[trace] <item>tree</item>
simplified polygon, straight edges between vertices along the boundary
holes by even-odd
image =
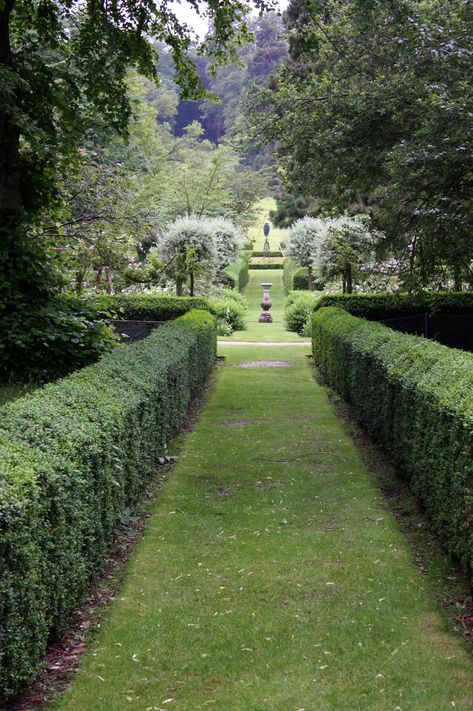
[[[272,89],[262,89],[255,97],[251,119],[252,136],[264,135],[266,143],[276,139],[281,172],[290,193],[316,197],[339,209],[358,202],[388,234],[387,246],[399,257],[408,258],[411,266],[411,287],[431,284],[441,275],[451,275],[444,283],[472,282],[473,243],[471,239],[473,171],[472,130],[473,93],[471,88],[473,4],[459,0],[292,0],[285,18],[290,40],[290,56]]]
[[[217,254],[213,232],[208,221],[192,216],[178,218],[169,226],[157,245],[158,254],[166,266],[168,273],[173,275],[176,281],[176,295],[182,295],[183,282],[190,277],[190,295],[194,297],[195,289],[195,277],[205,274],[210,275],[215,269]]]
[[[324,238],[327,227],[326,221],[321,218],[312,218],[306,216],[296,221],[288,231],[287,240],[287,256],[301,266],[308,268],[308,287],[311,292],[313,289],[313,259],[318,250],[320,243]]]
[[[0,0],[0,318],[2,329],[0,348],[0,370],[18,366],[20,350],[33,347],[34,331],[30,330],[30,342],[23,333],[33,312],[60,292],[61,280],[52,258],[53,251],[39,228],[44,212],[62,205],[59,183],[75,163],[84,135],[100,117],[107,129],[126,136],[131,110],[126,84],[128,67],[133,66],[150,79],[157,80],[157,52],[154,40],[163,40],[170,48],[176,71],[176,80],[185,98],[205,96],[205,89],[189,55],[192,38],[189,29],[176,18],[171,5],[150,0],[118,0],[112,3],[94,0]],[[226,0],[217,3],[209,0],[205,6],[214,31],[199,45],[199,52],[210,57],[214,66],[235,55],[242,42],[249,37],[246,15],[250,4],[239,0]],[[257,8],[265,7],[264,0],[253,0]]]
[[[360,268],[373,262],[375,245],[379,240],[379,236],[371,230],[369,217],[365,215],[352,216],[344,215],[339,217],[329,218],[324,219],[325,228],[322,233],[322,238],[318,243],[313,253],[312,261],[314,266],[320,270],[322,277],[326,280],[340,275],[342,279],[342,285],[343,293],[352,293],[354,284]]]
[[[215,242],[217,267],[220,270],[227,266],[236,258],[238,251],[241,247],[243,240],[241,233],[231,221],[223,218],[215,218],[208,221]]]

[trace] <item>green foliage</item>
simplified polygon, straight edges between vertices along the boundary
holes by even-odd
[[[157,330],[153,335],[138,343],[118,349],[100,362],[2,408],[0,414],[0,546],[4,556],[0,587],[2,600],[0,634],[1,649],[0,674],[1,704],[34,678],[48,641],[64,633],[74,609],[83,601],[91,578],[102,568],[116,524],[124,510],[133,505],[144,484],[152,475],[168,441],[184,423],[190,403],[201,390],[213,367],[216,353],[215,320],[208,312],[193,311]]]
[[[58,295],[31,311],[27,310],[12,309],[4,319],[2,325],[5,331],[0,342],[0,370],[3,376],[26,380],[48,380],[55,379],[94,362],[117,345],[118,341],[112,329],[103,320],[107,314],[100,306],[85,299]]]
[[[294,289],[293,282],[293,276],[295,272],[299,269],[297,263],[296,265],[293,261],[286,257],[283,263],[283,280],[284,290],[286,294],[290,291]]]
[[[231,326],[232,331],[241,330],[245,330],[247,326],[246,319],[248,308],[246,298],[234,289],[221,287],[214,287],[208,297],[210,311],[217,316],[220,320]],[[219,335],[230,335],[222,333]]]
[[[241,292],[248,282],[249,276],[249,254],[246,252],[241,252],[237,261],[225,267],[221,275],[221,282]]]
[[[398,333],[382,325],[357,318],[339,308],[329,307],[317,311],[313,317],[313,350],[315,362],[326,382],[351,404],[359,420],[390,455],[406,477],[428,513],[434,528],[449,551],[468,569],[473,569],[473,489],[472,449],[473,433],[473,355],[414,336]]]
[[[158,294],[120,294],[107,299],[109,306],[118,313],[119,316],[125,319],[132,320],[169,321],[185,314],[193,309],[208,310],[209,306],[208,300],[203,297],[187,297],[165,296]]]
[[[280,166],[288,193],[319,198],[327,209],[358,205],[358,211],[371,212],[390,239],[383,245],[397,257],[408,260],[410,287],[430,286],[439,279],[444,285],[454,280],[456,288],[471,280],[472,241],[470,228],[472,220],[471,91],[473,6],[462,0],[406,0],[400,3],[359,0],[327,0],[323,2],[302,2],[292,0],[285,19],[290,41],[290,59],[280,73],[274,87],[254,92],[250,134],[252,138],[264,137],[267,143],[276,140]]]
[[[418,294],[391,293],[379,294],[346,294],[324,295],[317,301],[314,311],[330,306],[341,308],[356,316],[372,320],[381,320],[394,317],[422,313],[442,313],[465,314],[473,313],[473,292],[422,292]]]
[[[311,324],[311,320],[315,305],[320,297],[320,293],[309,291],[290,291],[284,303],[284,322],[287,329],[305,336],[310,335]]]
[[[275,263],[267,262],[269,263],[264,262],[266,263],[251,263],[250,265],[250,269],[253,270],[282,270],[283,268],[283,264],[281,263]]]
[[[292,288],[295,290],[308,290],[308,267],[301,267],[293,273],[292,280]]]

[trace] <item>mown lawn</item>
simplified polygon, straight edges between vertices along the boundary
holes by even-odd
[[[234,332],[230,337],[222,339],[231,341],[238,340],[257,342],[294,342],[302,339],[295,333],[286,331],[283,320],[284,310],[284,295],[282,277],[282,270],[273,270],[267,269],[255,270],[249,269],[250,279],[244,293],[248,301],[249,308],[247,318],[248,326],[247,330]],[[262,310],[260,305],[263,292],[261,282],[269,282],[273,284],[270,290],[272,305],[270,312],[273,317],[273,324],[257,323]]]
[[[416,569],[411,551],[363,463],[361,455],[337,419],[323,389],[314,382],[304,348],[222,346],[226,360],[195,430],[187,437],[184,453],[157,501],[145,535],[130,566],[126,582],[112,606],[72,688],[53,708],[65,711],[107,711],[167,709],[186,711],[211,708],[223,711],[439,711],[473,709],[473,662],[461,640],[452,635],[431,595],[429,579]],[[264,367],[242,368],[237,363],[261,360],[290,360],[288,368]]]
[[[271,251],[278,251],[280,241],[284,239],[286,231],[274,227],[270,222],[269,212],[276,209],[276,203],[274,198],[267,197],[263,199],[258,203],[257,218],[253,227],[249,228],[248,233],[249,237],[256,240],[254,246],[254,251],[263,251],[264,243],[263,225],[266,222],[270,223],[270,232],[268,239]]]

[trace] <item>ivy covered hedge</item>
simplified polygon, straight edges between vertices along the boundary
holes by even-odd
[[[119,294],[109,298],[109,307],[118,313],[119,317],[131,320],[139,320],[168,321],[179,317],[193,309],[209,310],[209,305],[206,298],[202,297],[188,297],[164,296],[157,294]]]
[[[400,316],[424,313],[443,313],[466,314],[473,313],[473,292],[423,292],[419,294],[390,293],[372,294],[346,294],[326,295],[320,298],[315,307],[316,310],[330,306],[340,307],[354,315],[373,320],[381,320]]]
[[[118,348],[99,362],[3,407],[0,413],[0,548],[2,555],[0,586],[0,705],[34,678],[48,641],[64,632],[74,610],[84,598],[91,578],[102,568],[120,514],[135,501],[147,479],[152,475],[166,444],[185,421],[190,403],[201,390],[213,367],[216,353],[215,319],[208,312],[192,311],[177,320],[165,325],[148,338],[133,345]]]
[[[428,513],[434,528],[449,551],[471,572],[473,568],[473,355],[418,337],[397,332],[383,325],[355,317],[340,308],[330,307],[317,310],[313,317],[313,351],[315,362],[326,382],[351,404],[361,423],[389,454],[406,477]]]
[[[248,282],[249,278],[249,254],[246,252],[242,252],[236,262],[225,267],[222,273],[222,283],[241,292]]]

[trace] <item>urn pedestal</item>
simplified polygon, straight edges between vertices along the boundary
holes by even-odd
[[[260,283],[263,288],[263,296],[261,304],[263,311],[260,316],[258,320],[261,323],[272,323],[273,321],[272,317],[269,311],[272,305],[270,298],[269,290],[273,283]]]

